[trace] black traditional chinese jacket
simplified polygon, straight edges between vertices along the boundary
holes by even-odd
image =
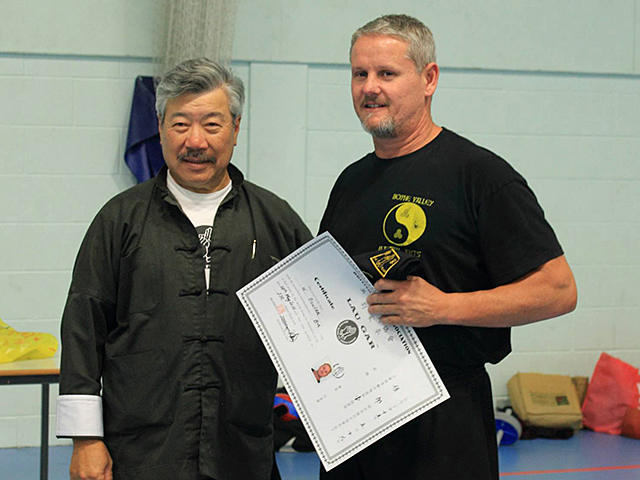
[[[104,440],[114,460],[114,478],[120,480],[194,479],[199,473],[219,480],[268,479],[273,466],[272,411],[277,375],[265,350],[234,292],[311,238],[308,229],[287,203],[268,191],[246,181],[234,166],[229,167],[233,187],[216,214],[211,241],[211,278],[208,292],[205,287],[203,250],[196,231],[166,186],[166,167],[156,178],[127,190],[110,200],[95,217],[80,248],[62,321],[62,350],[60,395],[102,395]]]

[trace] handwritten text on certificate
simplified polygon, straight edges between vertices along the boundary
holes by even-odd
[[[366,297],[374,291],[371,284],[330,234],[324,233],[302,247],[239,291],[238,296],[257,330],[294,404],[324,466],[328,470],[338,465],[380,438],[447,399],[449,395],[412,328],[383,324],[367,311]]]

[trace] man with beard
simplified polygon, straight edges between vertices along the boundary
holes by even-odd
[[[70,469],[71,479],[199,480],[280,479],[274,460],[272,414],[277,375],[258,336],[234,292],[311,238],[308,229],[285,201],[246,180],[230,162],[239,131],[245,92],[241,80],[219,65],[206,59],[185,61],[164,76],[156,89],[156,107],[165,166],[157,177],[117,195],[105,205],[92,222],[78,254],[62,323],[62,353],[57,435],[75,440]]]
[[[369,313],[380,315],[383,323],[413,326],[448,389],[451,398],[388,435],[334,469],[320,472],[323,480],[425,479],[446,480],[497,480],[499,474],[491,387],[484,363],[499,363],[510,351],[510,328],[565,314],[575,308],[577,297],[575,282],[556,237],[527,182],[505,160],[434,122],[430,109],[439,77],[432,34],[421,21],[405,15],[386,15],[370,22],[354,32],[350,48],[352,102],[365,130],[372,135],[375,150],[347,168],[336,181],[320,226],[320,232],[328,230],[352,256],[393,247],[421,258],[421,274],[401,280],[381,279],[374,284],[378,292],[368,297]]]

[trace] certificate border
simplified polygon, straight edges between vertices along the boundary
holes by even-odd
[[[327,446],[315,434],[317,430],[314,423],[306,415],[303,408],[296,409],[325,467],[331,467],[346,456],[351,456],[372,443],[382,436],[425,412],[431,405],[439,403],[449,398],[447,391],[433,366],[421,342],[417,338],[413,328],[398,326],[411,345],[413,350],[422,360],[419,364],[428,374],[428,378],[434,390],[434,394],[417,403],[410,407],[410,412],[390,418],[372,432],[366,435],[363,439],[332,455],[327,454]],[[249,298],[252,292],[277,274],[288,268],[289,264],[297,258],[321,247],[328,242],[332,244],[342,256],[354,269],[356,276],[362,285],[371,293],[375,291],[371,284],[348,254],[327,231],[320,235],[278,263],[273,268],[251,282],[237,293],[249,316],[265,345],[270,357],[282,379],[284,385],[294,404],[304,406],[296,387],[289,381],[289,373],[273,346],[273,341],[258,319],[253,303]]]

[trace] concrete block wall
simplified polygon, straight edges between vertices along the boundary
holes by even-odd
[[[89,223],[105,200],[133,184],[134,180],[122,159],[134,79],[136,74],[148,74],[154,69],[150,61],[12,54],[0,54],[0,154],[0,318],[17,330],[45,332],[59,337],[60,318],[77,249]],[[0,397],[0,447],[37,445],[39,441],[40,417],[40,386],[2,386]],[[57,385],[51,387],[51,421],[54,426]],[[51,444],[66,443],[55,440],[52,431]]]
[[[434,120],[503,155],[528,179],[559,236],[577,278],[580,296],[578,310],[565,317],[513,330],[514,353],[497,366],[490,367],[497,403],[506,400],[506,382],[517,370],[590,376],[600,352],[606,351],[640,367],[640,304],[636,292],[640,286],[640,203],[640,42],[640,8],[640,0],[624,0],[598,29],[616,33],[604,43],[621,45],[625,55],[613,56],[600,44],[592,53],[610,59],[599,68],[572,49],[553,51],[546,67],[541,55],[525,55],[533,63],[529,69],[515,47],[498,55],[478,51],[484,66],[452,32],[460,30],[451,22],[453,8],[435,4],[433,26],[441,42],[442,74],[434,105]],[[139,51],[127,43],[108,48],[103,44],[69,53],[76,36],[58,40],[49,51],[42,38],[24,50],[0,37],[0,203],[0,317],[16,329],[57,333],[76,250],[92,217],[109,197],[135,183],[122,159],[134,76],[154,74],[148,40]],[[234,161],[252,180],[278,193],[292,204],[315,233],[333,182],[344,167],[372,149],[371,139],[361,129],[351,106],[346,52],[349,32],[380,12],[353,13],[358,2],[329,2],[328,8],[345,8],[343,26],[336,26],[336,37],[323,30],[308,42],[310,58],[302,59],[305,49],[284,34],[293,18],[302,14],[317,18],[317,7],[281,0],[269,15],[247,18],[260,3],[242,0],[239,9],[239,27],[263,22],[262,30],[243,28],[237,31],[234,68],[247,85],[247,99]],[[40,390],[38,386],[0,386],[0,447],[38,445]],[[403,10],[421,17],[418,2],[405,0]],[[248,31],[264,31],[264,45],[252,47],[258,36],[246,37]],[[567,22],[573,9],[563,4],[558,22]],[[588,7],[611,8],[608,2],[587,0]],[[503,2],[495,0],[486,15],[493,17]],[[52,426],[58,388],[52,387]],[[270,22],[275,24],[282,37],[268,34]],[[582,24],[568,28],[577,35],[588,27]],[[78,7],[81,0],[65,0]],[[494,37],[488,44],[499,49]],[[328,35],[326,49],[320,43]],[[584,10],[584,1],[574,7]]]

